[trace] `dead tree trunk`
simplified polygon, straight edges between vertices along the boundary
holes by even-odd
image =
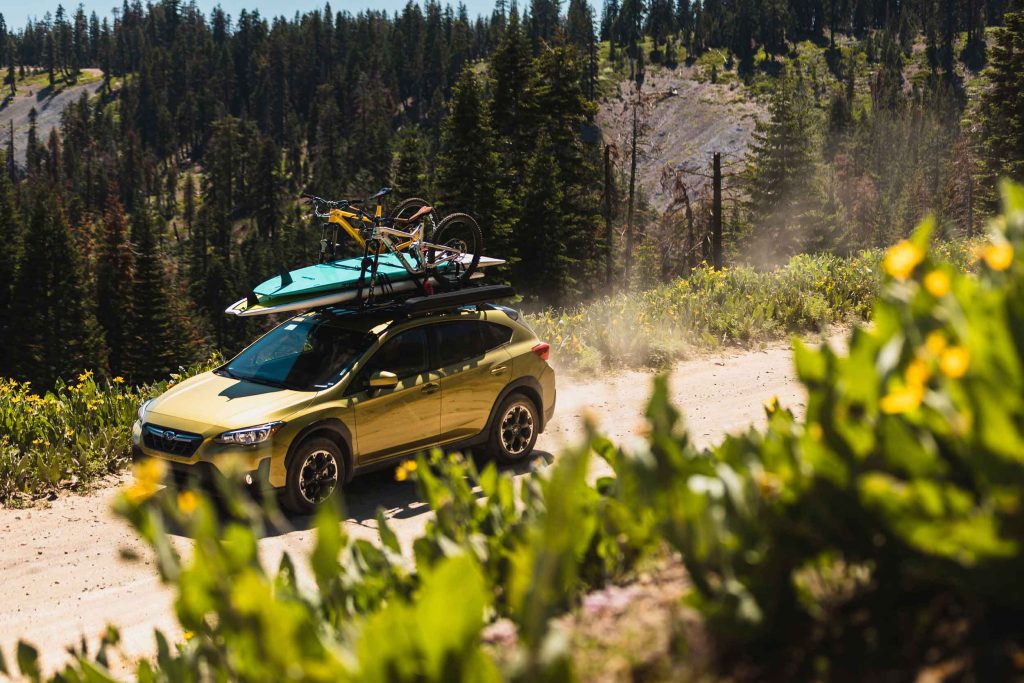
[[[613,254],[612,204],[612,196],[613,192],[612,181],[611,153],[612,149],[610,144],[606,144],[604,152],[604,203],[605,239],[605,275],[606,285],[610,286],[612,282],[613,268],[612,260]]]
[[[634,214],[638,135],[638,111],[640,104],[640,94],[638,85],[637,90],[637,100],[633,109],[631,156],[629,189],[628,194],[628,202],[624,275],[627,287],[630,281],[634,240]]]
[[[715,270],[721,270],[723,266],[722,259],[722,185],[721,154],[717,152],[713,156],[713,169],[712,230],[712,247],[713,265]]]

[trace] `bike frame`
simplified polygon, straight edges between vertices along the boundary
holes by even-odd
[[[395,254],[404,268],[412,275],[424,275],[429,268],[458,259],[461,253],[454,253],[450,247],[424,242],[423,237],[425,222],[420,222],[412,232],[408,232],[380,225],[382,207],[378,203],[375,219],[371,219],[363,212],[353,212],[342,209],[332,208],[329,213],[328,223],[339,226],[363,248],[367,250],[367,241],[358,229],[348,221],[352,220],[372,225],[371,239],[382,243],[389,252]],[[416,248],[421,268],[417,269],[407,261],[403,253],[412,247]],[[428,263],[425,257],[427,250],[447,252],[447,255]]]

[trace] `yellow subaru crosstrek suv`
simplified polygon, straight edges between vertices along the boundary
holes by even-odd
[[[306,514],[354,476],[433,447],[484,450],[502,463],[528,459],[538,436],[554,413],[555,374],[547,362],[549,346],[539,340],[514,309],[488,304],[416,315],[327,309],[296,316],[279,325],[221,367],[188,379],[141,406],[133,431],[134,454],[168,460],[176,474],[209,476],[217,472],[265,483],[281,491],[285,507]]]

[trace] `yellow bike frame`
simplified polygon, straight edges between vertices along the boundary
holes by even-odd
[[[366,243],[359,230],[350,223],[349,219],[363,223],[373,225],[374,220],[362,213],[355,213],[340,209],[334,208],[330,210],[329,223],[339,225],[348,235],[354,239],[359,246],[365,248]],[[422,224],[410,239],[410,234],[385,228],[381,228],[380,232],[391,237],[398,237],[409,238],[403,242],[391,244],[396,251],[403,251],[412,245],[422,236],[417,233],[422,232]],[[376,219],[380,218],[382,214],[382,206],[378,204],[376,210]]]

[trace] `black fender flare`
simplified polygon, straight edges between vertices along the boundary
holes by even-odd
[[[346,471],[345,482],[350,481],[354,474],[354,464],[351,429],[340,420],[336,418],[325,418],[309,425],[301,430],[294,438],[289,446],[285,460],[285,468],[289,466],[294,453],[300,444],[308,437],[319,432],[329,432],[342,446],[342,454],[345,460]]]
[[[525,395],[533,401],[538,411],[539,432],[543,432],[545,427],[544,420],[544,413],[543,392],[539,381],[534,376],[523,376],[508,383],[499,394],[492,407],[483,434],[489,435],[499,407],[506,398],[513,393],[520,393]]]

